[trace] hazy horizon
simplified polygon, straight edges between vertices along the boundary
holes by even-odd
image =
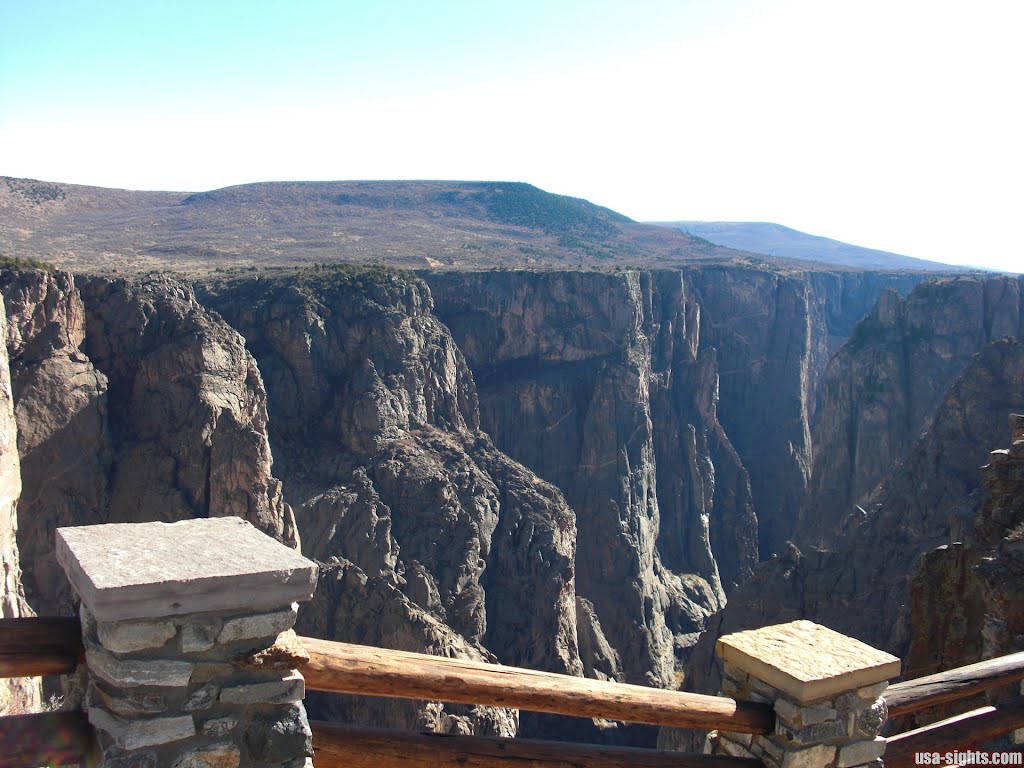
[[[1007,0],[961,5],[926,2],[827,4],[803,0],[751,0],[612,2],[386,2],[204,3],[188,0],[168,5],[58,0],[46,3],[0,3],[0,175],[118,188],[199,191],[255,181],[445,179],[522,181],[611,208],[639,221],[764,221],[874,249],[945,262],[1020,271],[1024,262],[1016,228],[1019,179],[1024,175],[1024,117],[1012,97],[1024,57],[1015,39],[1024,8]]]

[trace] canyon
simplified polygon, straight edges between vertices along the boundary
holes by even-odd
[[[75,606],[54,562],[54,529],[66,525],[235,515],[319,562],[323,571],[314,601],[299,614],[299,630],[314,636],[662,687],[717,691],[711,649],[719,633],[807,617],[901,656],[920,674],[1019,648],[1022,631],[1004,575],[1019,567],[1018,454],[988,455],[1007,440],[1007,415],[1024,412],[1024,316],[1021,279],[774,264],[690,243],[697,255],[685,263],[566,268],[562,261],[529,268],[396,269],[390,266],[323,264],[126,275],[6,263],[0,271],[6,329],[0,377],[0,554],[4,568],[3,616],[71,614]],[[554,736],[649,744],[657,733],[486,707],[310,696],[310,711],[328,719],[457,733]],[[632,226],[607,213],[555,207],[574,230]],[[496,205],[478,189],[449,189],[445,205]],[[38,691],[23,689],[0,701],[38,701]],[[406,187],[388,205],[415,211]],[[226,193],[188,203],[224,207]],[[679,746],[686,735],[665,732],[661,743]],[[960,610],[964,621],[935,624]]]

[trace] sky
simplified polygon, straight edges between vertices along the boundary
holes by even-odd
[[[946,262],[1024,272],[1020,226],[1024,203],[1024,3],[1014,0],[514,0],[276,0],[0,0],[0,175],[123,188],[196,191],[255,181],[337,179],[449,179],[526,181],[551,192],[581,197],[641,220],[769,221],[856,244]]]

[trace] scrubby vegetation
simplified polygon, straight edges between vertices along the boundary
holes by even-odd
[[[55,269],[54,265],[37,259],[24,257],[16,257],[5,254],[0,254],[0,269],[13,270],[38,269],[38,270],[51,271]]]

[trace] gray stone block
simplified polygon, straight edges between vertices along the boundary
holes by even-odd
[[[301,701],[305,695],[304,680],[301,674],[293,670],[291,674],[279,680],[246,684],[223,689],[219,700],[223,703],[243,705],[266,703],[267,704],[283,704]]]
[[[171,621],[129,621],[125,622],[102,622],[97,625],[98,638],[105,648],[116,653],[131,653],[143,650],[161,647],[176,634],[176,626]]]
[[[133,750],[170,743],[195,736],[195,727],[191,716],[168,717],[126,721],[97,708],[91,708],[88,712],[88,720],[95,728],[108,734],[117,746],[126,750]]]
[[[801,750],[787,750],[781,760],[781,768],[821,768],[830,764],[834,759],[836,752],[836,747],[821,745],[817,745]]]
[[[242,519],[230,517],[186,520],[175,523],[110,524],[57,529],[57,556],[76,592],[99,621],[114,621],[216,611],[262,611],[310,599],[316,584],[317,565],[264,534]]]
[[[883,737],[878,739],[854,742],[841,747],[838,753],[836,761],[836,768],[850,768],[871,763],[882,756],[886,747],[886,741]]]
[[[193,619],[182,625],[181,638],[182,653],[198,653],[208,650],[214,646],[222,625],[221,620],[215,617],[204,619]]]
[[[165,694],[148,691],[120,691],[112,692],[104,690],[102,686],[90,682],[86,697],[87,706],[92,707],[99,706],[117,715],[128,718],[146,717],[166,711],[168,704]]]
[[[304,709],[301,704],[294,704],[263,714],[258,714],[246,725],[245,742],[251,759],[256,762],[281,762],[299,757],[312,755],[312,736]]]
[[[293,603],[290,609],[277,612],[243,616],[225,621],[222,629],[217,637],[217,643],[222,644],[228,644],[248,639],[276,637],[293,626],[297,617],[298,605]]]
[[[118,687],[156,686],[161,687],[184,687],[188,685],[195,665],[188,662],[169,660],[120,660],[99,648],[93,647],[86,650],[86,662],[90,673]]]
[[[181,706],[182,711],[191,712],[205,710],[211,708],[217,700],[221,690],[215,685],[208,683],[190,694]]]
[[[219,738],[225,736],[236,728],[238,724],[237,719],[232,717],[220,717],[207,720],[202,723],[200,730],[203,735],[213,738]]]

